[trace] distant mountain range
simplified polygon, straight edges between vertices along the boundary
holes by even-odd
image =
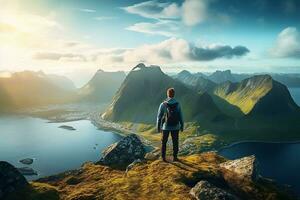
[[[160,68],[156,66],[146,67],[142,64],[140,64],[131,71],[128,75],[113,99],[110,106],[102,116],[105,119],[115,121],[127,121],[145,123],[155,123],[157,111],[160,104],[166,97],[166,91],[168,87],[176,87],[177,99],[184,105],[189,105],[183,107],[183,112],[185,115],[185,119],[189,121],[201,121],[206,122],[218,120],[224,116],[217,107],[208,93],[198,94],[184,84],[170,77],[162,72]]]
[[[126,76],[126,75],[123,71],[115,72],[106,72],[102,70],[98,70],[96,73],[88,83],[78,90],[77,95],[78,93],[78,101],[83,102],[93,102],[97,103],[104,102],[110,102],[124,80]]]
[[[300,74],[286,74],[266,73],[242,73],[238,74],[236,73],[232,73],[231,70],[227,70],[223,71],[217,70],[217,71],[211,74],[207,75],[203,73],[198,73],[192,74],[197,77],[201,77],[212,81],[216,83],[222,83],[228,81],[235,82],[239,82],[247,78],[249,78],[256,75],[262,75],[266,74],[270,75],[273,79],[279,82],[280,82],[288,87],[300,87]],[[185,71],[184,69],[183,72]]]
[[[16,108],[22,108],[27,107],[44,105],[61,103],[65,102],[70,101],[71,97],[73,94],[72,90],[73,90],[72,82],[67,79],[63,77],[57,76],[49,76],[41,72],[23,71],[25,72],[19,72],[13,73],[8,76],[0,78],[0,110],[8,110]],[[62,85],[66,83],[66,85]]]

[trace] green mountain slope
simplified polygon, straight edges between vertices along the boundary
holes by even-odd
[[[110,102],[114,95],[117,91],[124,80],[126,76],[124,72],[118,71],[120,72],[106,72],[102,70],[98,70],[91,80],[84,86],[83,87],[79,89],[78,94],[79,101],[90,102]]]
[[[105,119],[116,121],[141,122],[142,123],[155,123],[156,116],[159,105],[166,97],[166,90],[170,87],[174,87],[176,91],[176,99],[181,103],[184,117],[186,121],[213,121],[219,119],[222,114],[212,100],[210,96],[206,93],[199,94],[182,83],[168,76],[162,72],[160,68],[156,66],[146,67],[142,64],[139,64],[139,67],[129,73],[114,98],[110,106],[102,116]]]
[[[246,79],[239,83],[232,83],[228,81],[224,83],[219,85],[214,89],[213,93],[219,97],[225,100],[231,104],[239,107],[241,111],[245,114],[258,114],[267,115],[287,113],[292,112],[300,110],[292,98],[287,88],[282,84],[278,82],[273,80],[271,76],[267,75],[258,75],[250,78]]]

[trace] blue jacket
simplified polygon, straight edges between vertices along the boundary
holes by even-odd
[[[163,102],[161,103],[158,110],[157,119],[157,130],[179,130],[184,128],[184,124],[182,114],[180,104],[174,99],[176,98],[168,98]],[[177,110],[178,108],[179,116],[179,123],[175,126],[168,126],[165,121],[162,125],[162,120],[165,114],[167,109],[165,103],[171,104],[178,103]]]

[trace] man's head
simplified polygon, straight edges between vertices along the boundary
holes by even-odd
[[[174,98],[175,94],[175,89],[173,88],[169,88],[167,91],[167,96],[170,98]]]

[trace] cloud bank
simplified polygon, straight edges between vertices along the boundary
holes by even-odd
[[[294,27],[289,27],[285,29],[278,35],[278,36],[274,46],[270,51],[272,56],[280,58],[293,58],[300,59],[300,32]]]
[[[250,52],[248,48],[241,46],[232,47],[228,45],[219,45],[215,44],[207,46],[197,46],[183,39],[171,38],[158,43],[145,45],[130,49],[113,49],[109,50],[99,49],[91,49],[85,54],[50,52],[37,52],[33,57],[34,59],[41,60],[56,60],[75,61],[86,62],[90,61],[95,62],[100,62],[104,64],[111,64],[115,63],[122,64],[127,64],[141,62],[155,63],[160,64],[193,61],[209,61],[222,58],[227,59],[244,56]]]
[[[230,21],[230,17],[223,13],[217,13],[210,8],[210,4],[215,0],[186,0],[180,5],[176,3],[166,2],[163,3],[156,0],[146,1],[147,2],[138,3],[122,8],[124,10],[128,13],[138,15],[142,17],[157,20],[156,22],[143,22],[137,23],[127,28],[127,30],[150,34],[162,35],[167,37],[171,37],[177,34],[183,26],[194,26],[203,23],[208,20],[215,20],[227,22]],[[180,28],[174,29],[174,24]],[[169,28],[172,27],[172,29]]]

